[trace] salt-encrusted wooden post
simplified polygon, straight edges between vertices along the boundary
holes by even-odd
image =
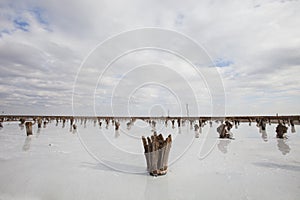
[[[276,128],[276,134],[277,132],[276,137],[279,138],[283,138],[281,139],[286,138],[285,134],[287,133],[287,130],[288,128],[280,122]]]
[[[232,125],[229,121],[225,121],[225,124],[221,123],[221,124],[217,129],[218,134],[219,132],[219,137],[222,138],[230,138],[231,140],[231,136],[229,132],[232,127]]]
[[[32,122],[26,122],[25,124],[27,136],[32,135]]]
[[[37,119],[38,123],[38,128],[41,128],[42,126],[42,119],[40,117]]]
[[[147,166],[147,170],[150,174],[151,175],[155,176],[160,175],[165,175],[167,172],[169,155],[172,141],[171,135],[170,135],[164,140],[162,134],[157,135],[155,131],[154,134],[150,137],[146,137],[148,138],[142,137],[142,140],[144,148],[144,152],[146,160]]]

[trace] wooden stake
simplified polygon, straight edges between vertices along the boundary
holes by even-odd
[[[155,176],[160,175],[164,175],[167,173],[168,163],[168,159],[172,141],[170,134],[165,141],[162,134],[157,135],[155,131],[151,138],[147,136],[147,140],[145,137],[142,137],[142,141],[144,149],[144,153],[146,160],[147,166],[147,170],[150,174],[151,175]]]
[[[27,136],[32,135],[32,122],[27,122],[25,123]]]

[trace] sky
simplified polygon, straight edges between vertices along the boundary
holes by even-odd
[[[201,1],[193,0],[180,1],[174,0],[135,0],[131,1],[97,0],[54,0],[50,1],[30,0],[0,0],[0,110],[2,114],[77,115],[152,116],[168,116],[251,115],[299,114],[300,86],[299,72],[300,62],[300,2],[296,0],[226,0],[222,1],[212,0]]]

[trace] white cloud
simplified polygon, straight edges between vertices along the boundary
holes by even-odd
[[[171,29],[186,34],[205,47],[214,61],[229,62],[226,66],[218,67],[226,94],[226,110],[227,114],[299,113],[299,107],[293,105],[300,97],[299,87],[300,47],[300,24],[299,1],[252,0],[246,1],[197,1],[193,0],[181,1],[76,1],[72,0],[58,1],[7,1],[0,3],[0,108],[7,113],[62,113],[71,114],[72,92],[76,74],[83,59],[98,43],[119,32],[142,27],[157,27]],[[109,104],[112,97],[112,88],[121,83],[123,87],[116,88],[115,103],[121,106],[119,112],[125,112],[121,105],[128,102],[128,93],[133,92],[123,88],[136,88],[145,81],[156,80],[175,92],[181,102],[181,107],[190,102],[190,111],[198,105],[200,111],[193,114],[209,114],[211,110],[211,94],[205,83],[206,78],[195,74],[194,69],[183,60],[167,52],[145,51],[131,53],[113,64],[112,68],[105,73],[100,86],[96,84],[101,70],[106,66],[98,66],[103,60],[111,59],[114,50],[133,44],[131,39],[122,44],[117,43],[100,56],[90,57],[86,64],[90,66],[85,68],[78,80],[80,84],[75,86],[75,107],[78,114],[93,114],[94,94],[96,88],[97,106]],[[163,88],[145,88],[137,93],[134,99],[136,103],[147,97],[147,106],[166,103],[177,105],[172,95],[166,96]],[[150,67],[128,73],[132,67],[149,63],[160,63],[161,67]],[[142,114],[148,110],[137,106],[132,112]],[[106,107],[100,113],[111,113],[111,108]],[[206,76],[209,72],[204,67],[199,70]],[[183,51],[196,55],[192,48]],[[220,87],[215,88],[211,85],[210,89],[219,91]],[[174,39],[174,47],[180,43]],[[164,37],[165,43],[172,38]],[[207,80],[212,83],[216,80]],[[151,74],[152,78],[147,78]]]

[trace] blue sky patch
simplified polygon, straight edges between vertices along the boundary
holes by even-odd
[[[29,10],[40,24],[46,25],[50,24],[49,23],[45,16],[44,11],[42,8],[36,7],[34,8]]]
[[[220,67],[227,67],[233,64],[233,61],[220,58],[216,59],[214,62],[215,66]]]
[[[14,20],[13,20],[15,27],[18,29],[28,32],[29,26],[30,26],[29,23],[22,19],[16,19]]]

